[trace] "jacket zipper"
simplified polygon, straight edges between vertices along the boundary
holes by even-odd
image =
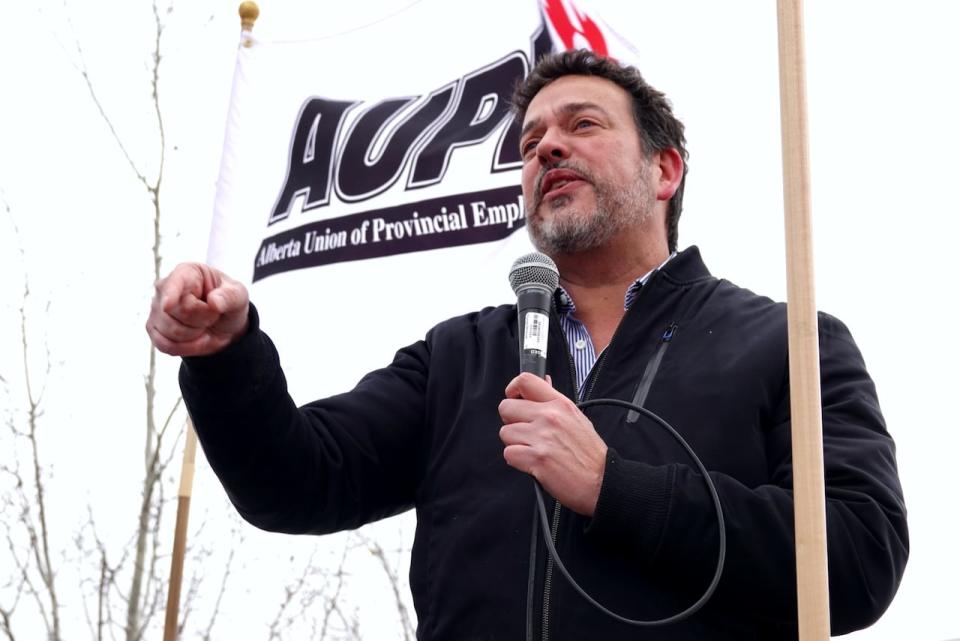
[[[676,322],[672,322],[666,329],[661,337],[660,344],[654,355],[647,364],[637,388],[632,402],[635,405],[643,407],[666,350],[672,340],[677,328]],[[628,413],[626,421],[629,423],[634,423],[638,420],[640,413],[631,409]]]
[[[549,612],[552,578],[554,567],[554,562],[552,557],[548,552],[548,557],[544,580],[542,612],[542,637],[543,641],[547,641],[549,637],[549,622],[550,617]],[[551,525],[551,537],[555,547],[556,545],[560,514],[560,503],[554,500],[554,506]]]
[[[544,580],[542,610],[542,624],[541,637],[543,641],[548,641],[549,637],[550,609],[549,611],[551,594],[552,578],[554,567],[554,562],[548,551]],[[551,520],[551,538],[555,548],[556,546],[561,504],[555,500]],[[572,381],[576,384],[576,367],[572,356],[567,345],[568,364]],[[575,395],[579,397],[579,390],[574,389]],[[566,337],[563,342],[566,343]]]
[[[548,551],[543,590],[542,615],[542,641],[549,641],[549,629],[550,615],[549,610],[554,562]],[[623,324],[623,318],[617,326],[611,339],[607,346],[600,355],[592,368],[586,393],[581,395],[578,389],[574,391],[580,402],[589,399],[601,370],[606,355],[613,345]],[[555,549],[556,547],[560,516],[560,503],[555,500],[551,526],[551,536]],[[576,369],[575,364],[567,346],[568,361],[573,382],[576,383]]]

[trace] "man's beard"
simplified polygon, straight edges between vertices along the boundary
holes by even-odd
[[[553,168],[566,168],[575,171],[583,177],[595,191],[596,209],[592,211],[570,209],[574,194],[553,197],[547,204],[543,204],[543,197],[540,193],[540,186],[545,170],[538,178],[532,202],[530,197],[525,198],[528,232],[535,247],[547,255],[578,253],[603,246],[619,233],[633,226],[639,226],[652,215],[655,201],[648,186],[649,165],[644,162],[628,185],[621,185],[601,180],[595,177],[585,168],[572,163],[561,163]],[[547,207],[554,214],[539,218],[534,215],[539,207]]]

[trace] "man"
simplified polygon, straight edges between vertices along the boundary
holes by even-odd
[[[516,308],[504,305],[443,322],[349,392],[297,408],[288,396],[276,353],[241,285],[206,265],[182,265],[159,284],[146,330],[161,351],[184,356],[180,384],[207,456],[241,515],[259,527],[276,531],[320,533],[346,529],[414,507],[418,518],[410,578],[422,639],[792,639],[797,634],[785,307],[709,275],[695,247],[675,253],[686,157],[682,128],[662,95],[648,86],[636,71],[586,52],[568,52],[543,59],[516,92],[528,229],[536,246],[554,259],[562,276],[549,336],[548,381],[517,372]],[[837,319],[820,315],[821,364],[832,632],[841,634],[873,623],[892,600],[907,561],[907,529],[892,440],[886,432],[872,383],[849,333]],[[728,549],[723,576],[711,600],[693,616],[667,627],[633,627],[598,611],[577,594],[549,558],[535,518],[531,475],[550,493],[550,535],[566,567],[587,593],[615,613],[633,619],[662,619],[685,609],[703,593],[714,572],[718,551],[718,522],[704,481],[671,437],[657,426],[616,406],[577,410],[573,398],[630,399],[666,419],[688,441],[709,470],[724,510]]]

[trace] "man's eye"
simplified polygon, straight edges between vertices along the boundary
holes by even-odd
[[[586,128],[594,126],[595,122],[588,120],[580,120],[575,123],[575,128],[578,129]]]
[[[532,139],[525,142],[521,145],[521,155],[526,156],[535,150],[537,145],[538,141]]]

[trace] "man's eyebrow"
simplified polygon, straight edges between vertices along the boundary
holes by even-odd
[[[538,126],[540,122],[540,119],[535,119],[528,121],[522,128],[520,135],[521,138],[527,134],[531,130]]]
[[[599,111],[605,115],[608,115],[607,110],[600,105],[596,103],[588,101],[565,103],[558,110],[565,115],[569,115],[588,110],[595,110]],[[539,125],[540,119],[535,118],[524,125],[521,131],[521,137],[525,135],[532,129]]]

